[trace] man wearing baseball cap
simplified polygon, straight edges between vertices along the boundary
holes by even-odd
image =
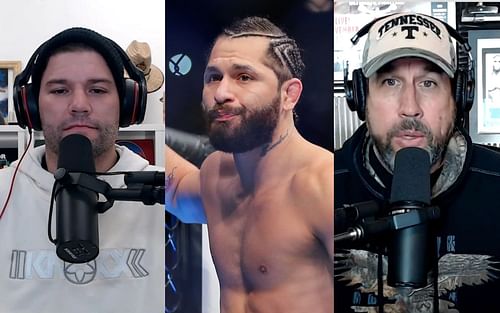
[[[474,88],[473,60],[469,57],[466,62],[458,62],[456,44],[468,51],[469,45],[452,27],[431,16],[413,13],[397,13],[377,19],[366,26],[351,40],[355,43],[363,34],[367,36],[363,52],[362,67],[352,72],[352,79],[345,78],[346,100],[351,110],[356,111],[359,118],[365,121],[335,154],[335,299],[335,312],[500,312],[500,302],[497,296],[500,291],[500,233],[495,226],[500,217],[500,203],[494,200],[500,189],[500,153],[493,148],[472,143],[465,126],[473,102]]]

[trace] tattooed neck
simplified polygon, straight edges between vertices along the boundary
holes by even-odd
[[[288,129],[285,134],[280,135],[280,137],[277,141],[273,143],[269,143],[264,145],[261,152],[261,156],[264,156],[271,150],[284,141],[284,140],[288,135]]]

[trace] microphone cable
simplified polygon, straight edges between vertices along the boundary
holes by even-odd
[[[5,211],[10,199],[12,193],[15,180],[18,171],[21,165],[21,163],[25,156],[30,146],[32,140],[33,134],[31,130],[29,132],[29,139],[25,149],[14,171],[11,181],[8,194],[5,202],[0,212],[0,220],[5,212]]]
[[[58,186],[58,182],[56,181],[55,181],[52,188],[51,195],[49,211],[48,218],[48,228],[47,226],[49,242],[50,241],[55,245],[57,244],[57,240],[53,238],[52,233],[52,224],[53,208],[56,196],[57,196],[56,190]],[[91,174],[95,174],[98,172],[94,172],[78,171],[70,171],[73,173],[83,173],[93,175]],[[84,186],[80,186],[83,188],[90,190]],[[62,188],[61,186],[60,191]]]
[[[57,239],[54,239],[52,235],[52,222],[53,210],[56,194],[56,190],[58,185],[58,181],[55,181],[52,188],[51,195],[49,210],[48,216],[47,231],[48,237],[50,242],[52,242],[55,246],[57,243]],[[73,173],[83,173],[85,174],[98,176],[103,175],[119,175],[127,172],[110,172],[104,173],[98,172],[76,171],[70,171]],[[82,187],[86,189],[88,189],[87,187],[81,186]]]

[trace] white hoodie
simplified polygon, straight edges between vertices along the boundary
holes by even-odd
[[[47,228],[50,199],[54,179],[53,174],[42,168],[41,161],[45,151],[45,146],[29,149],[17,174],[12,194],[4,215],[0,220],[0,313],[85,313],[91,312],[102,313],[159,313],[164,311],[164,206],[159,204],[147,206],[140,202],[115,201],[114,205],[106,212],[98,215],[99,229],[99,255],[95,260],[82,264],[66,263],[57,257],[54,246],[48,239]],[[162,168],[150,166],[146,160],[121,145],[116,147],[120,156],[119,161],[108,172],[125,171],[163,171]],[[0,171],[0,211],[5,202],[17,161]],[[99,177],[115,188],[122,188],[126,186],[122,175]],[[55,229],[55,204],[52,226],[52,236],[56,238]]]

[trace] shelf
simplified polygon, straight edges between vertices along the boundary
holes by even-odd
[[[0,150],[3,148],[17,148],[18,158],[20,158],[23,152],[26,147],[28,138],[28,131],[16,125],[0,125]]]
[[[140,125],[134,125],[124,128],[120,128],[118,138],[120,140],[148,139],[154,141],[154,146],[155,164],[164,168],[164,144],[165,130],[163,124],[142,124]],[[20,157],[26,147],[29,137],[28,129],[23,129],[16,125],[0,125],[0,152],[2,148],[18,148],[18,157]],[[43,133],[39,131],[35,131],[33,141],[31,145],[35,145],[35,142],[44,140]]]

